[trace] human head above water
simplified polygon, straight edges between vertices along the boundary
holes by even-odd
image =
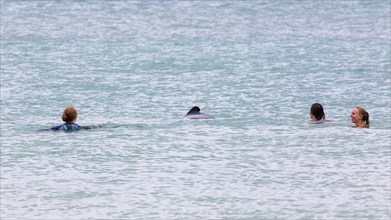
[[[76,121],[77,117],[77,112],[75,108],[71,106],[72,107],[68,107],[64,109],[62,116],[62,120],[67,123],[74,123]]]
[[[369,127],[369,114],[364,108],[360,107],[354,107],[352,111],[350,116],[351,118],[352,123],[356,124],[355,125],[355,127],[359,127],[361,128],[365,127]]]
[[[310,116],[312,120],[316,120],[317,121],[323,119],[325,119],[325,116],[324,111],[322,105],[318,103],[313,103],[315,104],[312,104],[310,111]]]

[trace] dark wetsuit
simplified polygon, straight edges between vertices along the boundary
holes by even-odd
[[[91,129],[91,127],[89,126],[81,126],[77,124],[73,123],[65,123],[65,124],[57,126],[51,128],[51,130],[54,130],[58,131],[56,130],[69,131],[75,131],[83,129]]]

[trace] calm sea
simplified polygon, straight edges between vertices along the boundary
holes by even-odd
[[[390,0],[334,1],[86,1],[21,1],[1,0],[1,186],[0,219],[328,219],[389,219],[391,215],[391,130]],[[75,105],[79,114],[77,123],[81,125],[103,125],[99,128],[70,133],[39,131],[60,124],[63,108]],[[354,106],[363,106],[369,112],[371,127],[367,129],[353,129],[349,115]],[[331,124],[311,125],[308,110],[313,102],[321,103]],[[196,104],[205,113],[214,116],[216,120],[184,120],[183,115]]]

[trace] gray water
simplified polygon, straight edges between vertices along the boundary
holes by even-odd
[[[389,219],[391,215],[391,130],[390,1],[127,1],[15,1],[1,0],[1,219],[289,219]],[[63,108],[75,105],[79,114],[77,123],[81,125],[103,125],[99,128],[69,133],[38,131],[60,124]],[[353,129],[349,116],[354,106],[362,106],[369,112],[371,127],[367,129]],[[321,102],[331,123],[316,125],[310,123],[309,108],[313,102]],[[196,104],[203,112],[214,116],[216,120],[187,120],[182,117]]]

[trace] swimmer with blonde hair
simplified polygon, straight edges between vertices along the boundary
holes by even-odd
[[[356,128],[369,128],[369,115],[367,111],[364,108],[360,107],[355,107],[352,111],[350,117],[353,124],[354,122]]]

